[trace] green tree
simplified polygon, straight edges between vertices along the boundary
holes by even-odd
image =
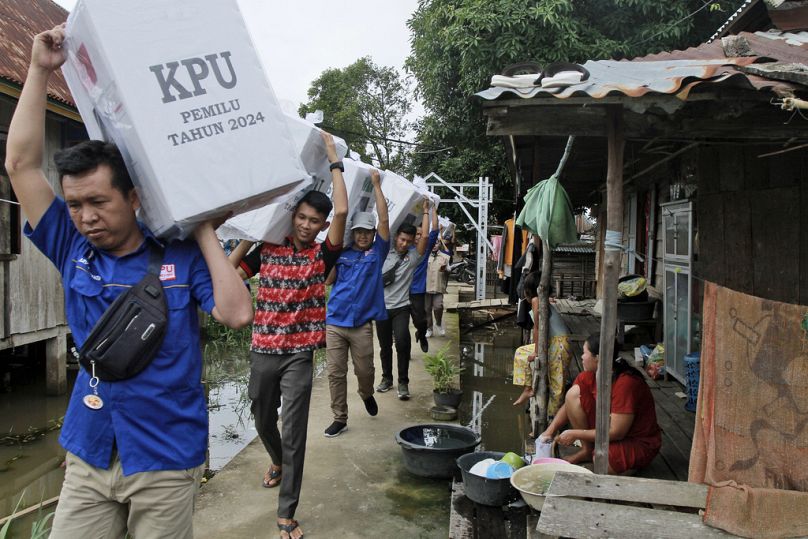
[[[308,92],[309,101],[300,107],[301,115],[320,109],[324,112],[324,128],[345,139],[351,149],[359,153],[363,161],[375,164],[381,168],[401,172],[407,160],[407,145],[394,141],[403,140],[412,129],[406,117],[411,109],[409,83],[392,67],[378,66],[367,56],[342,69],[334,68],[325,70],[312,84]]]
[[[443,152],[414,154],[410,172],[424,175],[433,170],[447,180],[470,181],[479,176],[489,176],[496,182],[494,215],[513,210],[513,194],[502,141],[485,135],[485,123],[479,100],[473,94],[488,87],[491,77],[509,64],[530,61],[543,65],[559,61],[583,62],[590,59],[625,58],[665,50],[684,48],[704,41],[744,0],[682,0],[663,2],[656,0],[420,0],[418,8],[408,22],[411,33],[412,50],[405,67],[417,80],[416,95],[428,111],[417,126],[417,141],[426,148],[452,148]]]

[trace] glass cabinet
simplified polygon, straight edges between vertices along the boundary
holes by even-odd
[[[685,371],[684,356],[698,349],[698,341],[700,337],[700,321],[696,313],[700,310],[692,308],[698,295],[694,292],[694,282],[692,274],[694,226],[692,202],[686,201],[677,201],[660,205],[662,209],[663,241],[664,295],[664,338],[666,369],[668,373],[681,382],[685,384]]]

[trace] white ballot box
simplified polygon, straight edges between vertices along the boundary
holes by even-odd
[[[268,82],[235,0],[80,0],[68,18],[66,47],[69,58],[62,69],[90,137],[118,144],[142,201],[141,217],[154,233],[164,238],[187,237],[197,222],[232,211],[238,213],[263,205],[310,180],[291,137],[287,121]]]
[[[262,241],[277,244],[282,244],[285,238],[292,234],[293,226],[292,220],[295,208],[305,194],[312,190],[317,190],[325,193],[330,190],[331,180],[325,181],[318,178],[306,182],[303,187],[283,197],[278,201],[236,216],[229,219],[221,226],[216,231],[219,238],[223,240],[244,239],[254,241]]]
[[[348,214],[343,242],[344,247],[353,243],[351,228],[354,215],[360,212],[373,212],[375,205],[375,198],[370,173],[372,166],[357,160],[344,159],[345,171],[343,175],[345,181],[348,200]],[[328,233],[327,229],[318,235],[318,241],[324,241]],[[327,192],[330,198],[332,194],[333,183]],[[333,209],[327,220],[332,221],[333,217]]]
[[[410,181],[405,178],[390,171],[383,171],[382,191],[387,201],[390,225],[391,237],[396,235],[399,227],[405,223],[413,224],[416,228],[420,227],[422,222],[424,193],[420,190]]]
[[[217,231],[217,235],[223,240],[246,239],[253,241],[264,241],[277,244],[282,243],[286,237],[292,234],[292,220],[294,209],[305,194],[311,190],[317,190],[331,196],[332,175],[324,143],[320,134],[320,129],[313,124],[295,115],[286,113],[286,117],[295,146],[299,149],[301,158],[312,179],[291,193],[272,203],[228,219]],[[342,138],[334,137],[338,157],[342,160],[347,152],[347,146]],[[346,183],[348,179],[351,161],[346,160]]]
[[[305,119],[301,118],[296,114],[290,114],[286,112],[286,117],[289,130],[295,145],[298,150],[301,160],[306,171],[315,178],[330,181],[331,177],[330,166],[320,128]],[[346,155],[348,150],[346,142],[341,138],[333,136],[338,159],[343,159]]]

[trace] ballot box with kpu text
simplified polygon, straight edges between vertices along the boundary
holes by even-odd
[[[311,180],[289,133],[286,120],[266,76],[235,0],[80,0],[69,17],[66,28],[68,60],[62,69],[90,137],[114,142],[120,148],[140,195],[142,206],[140,217],[154,233],[164,238],[186,237],[200,221],[232,212],[238,214],[266,204]]]

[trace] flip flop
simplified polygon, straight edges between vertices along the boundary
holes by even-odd
[[[292,531],[298,528],[299,524],[297,520],[292,520],[291,524],[286,524],[276,523],[277,527],[282,532],[286,532],[290,538],[291,537]],[[300,538],[301,539],[305,536],[301,535]]]
[[[272,469],[271,466],[268,471],[269,477],[267,480],[267,474],[264,475],[262,482],[262,486],[265,488],[273,488],[279,486],[281,482],[280,480],[282,473],[281,469]],[[278,481],[273,483],[276,479]]]

